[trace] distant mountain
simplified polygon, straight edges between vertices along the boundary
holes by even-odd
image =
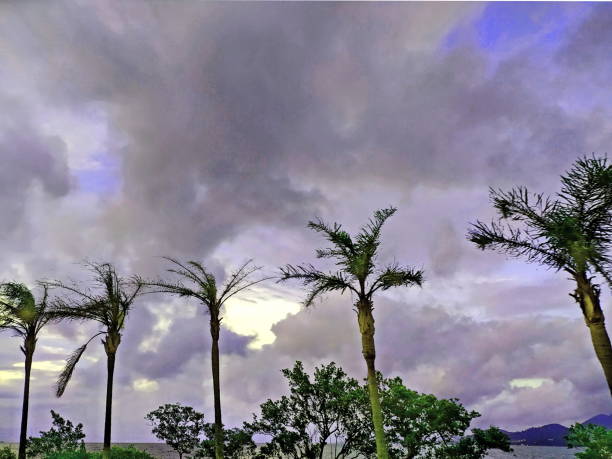
[[[599,425],[605,427],[609,429],[612,429],[612,414],[608,415],[602,414],[600,414],[593,417],[582,423],[583,424],[594,424]]]
[[[569,428],[559,424],[550,424],[542,426],[529,428],[523,431],[517,432],[511,432],[502,430],[510,439],[511,444],[517,444],[533,446],[566,446],[566,442],[564,438],[567,434]],[[612,415],[599,414],[583,422],[582,424],[593,424],[602,426],[612,430]]]

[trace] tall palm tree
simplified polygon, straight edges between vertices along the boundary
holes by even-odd
[[[609,253],[612,243],[612,166],[607,164],[607,158],[584,157],[576,161],[568,172],[561,176],[562,187],[555,200],[540,194],[532,194],[524,187],[515,188],[508,192],[490,189],[491,199],[499,214],[499,219],[487,225],[477,220],[468,234],[468,239],[482,249],[492,249],[516,257],[524,257],[529,262],[535,262],[556,270],[568,273],[575,282],[576,288],[571,295],[578,303],[589,331],[596,355],[602,367],[609,388],[612,395],[612,347],[605,327],[604,316],[600,302],[600,286],[593,281],[598,274],[608,285],[612,287],[612,260]]]
[[[107,382],[104,439],[104,454],[107,458],[110,454],[111,436],[112,406],[113,380],[116,356],[127,317],[137,296],[143,293],[143,283],[137,276],[127,279],[118,276],[114,266],[108,263],[96,263],[90,262],[85,265],[92,271],[95,289],[81,288],[76,284],[69,285],[58,281],[48,282],[49,286],[67,291],[69,296],[57,300],[57,313],[69,320],[92,320],[98,322],[102,329],[91,337],[85,344],[77,349],[69,356],[65,367],[58,378],[56,396],[62,396],[77,364],[90,342],[96,337],[102,335],[102,342],[107,358]]]
[[[148,282],[149,286],[154,287],[154,292],[175,294],[181,297],[190,297],[198,299],[209,313],[210,321],[210,332],[212,340],[211,351],[211,357],[215,419],[215,431],[214,438],[216,459],[222,459],[224,454],[223,427],[220,394],[220,379],[219,338],[223,306],[227,300],[242,291],[267,279],[249,280],[252,274],[262,268],[251,265],[252,260],[247,261],[231,274],[219,291],[215,276],[200,263],[195,261],[182,262],[176,259],[168,257],[163,257],[176,267],[167,270],[182,278],[174,282],[160,280],[153,282]],[[187,286],[183,281],[188,282]]]
[[[381,229],[386,220],[396,212],[396,208],[391,207],[374,212],[374,216],[353,239],[337,222],[330,226],[321,221],[309,222],[308,227],[324,235],[333,247],[316,250],[317,258],[331,258],[336,260],[336,265],[340,267],[338,271],[325,273],[310,265],[286,266],[282,268],[280,281],[297,279],[310,288],[303,306],[308,307],[312,305],[316,297],[325,292],[336,291],[344,292],[348,290],[356,297],[355,307],[362,341],[362,353],[367,365],[367,377],[369,394],[376,440],[377,458],[388,459],[388,450],[385,438],[376,376],[373,305],[373,294],[379,290],[387,290],[392,287],[421,285],[423,281],[423,271],[402,267],[394,262],[378,270],[375,263],[380,242]]]
[[[12,282],[0,284],[0,330],[10,330],[23,339],[23,344],[19,347],[25,356],[25,374],[18,459],[26,459],[26,441],[28,418],[30,379],[33,358],[39,333],[45,325],[58,318],[53,314],[52,308],[48,307],[48,287],[42,283],[43,292],[42,299],[37,303],[33,294],[24,284]]]

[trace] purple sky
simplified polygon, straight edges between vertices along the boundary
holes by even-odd
[[[377,209],[393,204],[400,209],[384,228],[381,259],[424,268],[427,281],[422,289],[395,289],[376,298],[378,366],[388,376],[400,375],[411,389],[454,398],[483,414],[476,426],[494,424],[511,430],[553,422],[569,424],[610,410],[610,397],[577,305],[568,295],[572,285],[563,275],[475,248],[464,238],[470,221],[493,217],[487,189],[524,184],[534,191],[556,192],[560,176],[579,155],[608,152],[612,143],[612,60],[612,4],[461,4],[210,3],[134,1],[10,2],[0,3],[0,211],[0,279],[29,283],[42,278],[87,279],[78,263],[85,258],[115,263],[123,274],[161,275],[166,267],[158,255],[203,260],[219,277],[250,257],[270,275],[285,263],[316,262],[313,251],[325,242],[304,225],[317,216],[342,223],[353,233]],[[224,421],[232,426],[250,418],[260,403],[287,390],[279,370],[301,359],[307,368],[334,360],[357,379],[366,375],[350,296],[330,295],[309,311],[299,309],[304,294],[299,285],[269,282],[228,304],[221,346]],[[139,301],[128,321],[117,361],[113,428],[115,441],[152,441],[144,415],[164,403],[188,403],[213,418],[207,318],[195,302],[153,295]],[[65,357],[96,329],[95,324],[67,324],[47,329],[39,339],[32,380],[30,433],[49,429],[51,408],[84,425],[90,442],[102,439],[105,369],[102,345],[91,346],[62,399],[53,396],[53,383]],[[0,334],[0,440],[17,438],[22,390],[22,359],[17,338]],[[605,311],[609,311],[610,295],[604,293]]]

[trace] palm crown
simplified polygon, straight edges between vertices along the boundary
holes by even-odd
[[[43,295],[40,301],[36,302],[33,294],[24,284],[13,282],[0,284],[0,329],[9,330],[21,337],[35,339],[42,328],[49,322],[58,318],[48,306],[48,288],[45,284],[40,284],[43,289]],[[26,353],[25,347],[21,347],[22,352]]]
[[[372,295],[378,290],[386,290],[392,287],[416,285],[421,285],[423,280],[423,271],[404,267],[394,262],[382,268],[376,268],[376,262],[377,254],[380,243],[381,229],[386,220],[396,212],[397,208],[392,207],[376,211],[373,218],[353,238],[336,223],[330,226],[319,219],[315,222],[309,222],[308,227],[324,235],[327,240],[332,243],[332,247],[316,250],[317,258],[333,258],[341,269],[335,272],[323,272],[310,265],[287,265],[281,269],[281,281],[292,279],[297,279],[310,288],[304,303],[307,307],[312,305],[317,296],[326,292],[348,290],[354,293],[361,299],[372,300]],[[369,280],[371,275],[375,276],[373,280]]]
[[[115,352],[120,343],[120,332],[124,329],[126,317],[129,313],[136,298],[142,291],[144,284],[137,276],[126,280],[118,275],[113,265],[106,263],[97,263],[89,262],[85,264],[93,273],[93,280],[97,290],[84,289],[57,281],[47,282],[47,286],[64,289],[72,295],[65,298],[57,299],[54,309],[55,315],[67,320],[92,320],[101,324],[104,328],[89,339],[85,344],[74,351],[67,359],[67,363],[58,380],[56,396],[61,397],[71,377],[75,367],[90,342],[97,336],[104,335],[103,343],[107,352]]]
[[[610,271],[612,262],[608,254],[612,240],[612,166],[607,165],[607,158],[585,158],[578,160],[570,170],[561,178],[562,187],[555,200],[540,194],[533,194],[521,186],[508,192],[490,189],[491,198],[500,215],[499,220],[487,224],[477,221],[467,235],[480,249],[490,248],[516,257],[523,256],[530,262],[536,262],[557,270],[564,270],[572,275],[598,273],[611,285]],[[510,220],[514,225],[501,220]]]

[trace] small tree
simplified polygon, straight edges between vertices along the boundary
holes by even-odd
[[[389,443],[390,458],[412,458],[417,457],[442,458],[462,458],[479,459],[484,457],[488,449],[500,449],[504,451],[511,451],[508,437],[495,427],[491,427],[487,430],[473,429],[473,436],[464,436],[472,420],[480,416],[479,412],[466,410],[457,399],[439,399],[433,395],[419,393],[405,387],[401,378],[383,379],[379,372],[378,376],[381,389],[381,403],[384,419],[386,437]],[[371,429],[369,434],[359,446],[359,452],[367,457],[374,457],[375,443]]]
[[[349,457],[356,443],[366,441],[360,438],[371,428],[370,414],[362,408],[368,405],[368,397],[355,379],[348,377],[344,371],[333,363],[314,369],[314,381],[304,371],[302,363],[297,361],[292,369],[283,369],[282,373],[288,381],[290,394],[275,401],[269,400],[262,404],[260,416],[253,416],[253,423],[244,423],[250,431],[271,437],[270,441],[260,449],[264,457],[288,457],[296,459],[315,459],[324,457],[324,447],[331,443],[331,457],[336,459]]]
[[[612,430],[606,428],[602,426],[591,424],[586,425],[574,424],[570,428],[566,437],[568,448],[579,447],[586,447],[585,451],[576,453],[576,457],[580,459],[609,459],[612,455]]]
[[[70,420],[66,420],[53,410],[51,410],[52,422],[52,428],[46,432],[40,431],[40,437],[29,437],[27,444],[27,456],[45,456],[51,453],[68,452],[85,451],[84,441],[85,435],[83,432],[83,425],[80,423],[75,426]]]
[[[204,432],[204,414],[198,412],[189,406],[184,406],[179,403],[174,404],[166,404],[147,414],[144,418],[152,422],[153,427],[152,433],[158,438],[164,441],[178,453],[180,458],[182,459],[183,454],[191,453],[198,445],[200,441],[200,437]]]
[[[234,428],[229,429],[224,429],[223,437],[224,443],[224,454],[233,459],[251,459],[261,457],[256,454],[257,447],[252,438],[252,434],[248,429]],[[215,442],[214,438],[215,432],[215,423],[206,423],[204,426],[205,439],[200,444],[193,457],[197,459],[215,457]]]

